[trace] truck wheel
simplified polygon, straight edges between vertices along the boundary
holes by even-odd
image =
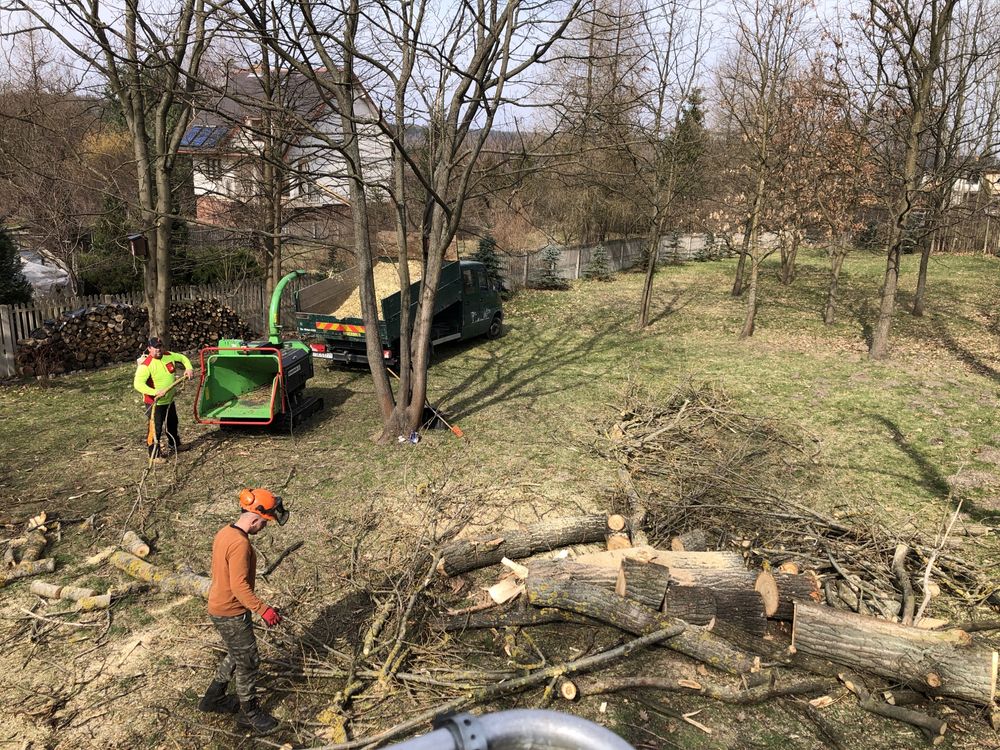
[[[486,336],[490,339],[495,339],[501,336],[503,329],[503,325],[502,314],[498,313],[493,317]]]

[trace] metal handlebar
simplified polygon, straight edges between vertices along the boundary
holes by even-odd
[[[476,717],[470,714],[460,714],[446,718],[430,733],[390,746],[391,750],[531,750],[635,750],[632,746],[611,731],[592,722],[572,715],[548,710],[516,709]]]

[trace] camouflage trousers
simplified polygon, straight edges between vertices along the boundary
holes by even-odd
[[[223,640],[227,653],[217,668],[215,680],[226,683],[235,678],[235,692],[240,702],[247,702],[254,698],[260,662],[252,622],[252,616],[249,611],[242,615],[227,617],[209,616]]]

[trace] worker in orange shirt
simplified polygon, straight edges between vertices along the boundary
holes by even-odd
[[[208,612],[225,645],[227,653],[219,665],[213,681],[199,704],[199,710],[222,713],[238,713],[237,724],[261,736],[277,729],[278,721],[261,708],[255,691],[259,667],[259,656],[253,628],[252,613],[257,613],[270,628],[276,625],[283,619],[278,612],[255,595],[256,555],[249,538],[260,532],[271,520],[283,526],[289,516],[280,498],[267,489],[242,489],[239,500],[242,511],[236,522],[219,530],[214,538],[211,569],[212,577],[208,601]],[[226,692],[229,681],[234,678],[238,705]]]

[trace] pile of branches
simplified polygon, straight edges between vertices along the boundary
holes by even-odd
[[[825,588],[829,604],[889,618],[897,617],[904,608],[904,578],[916,577],[916,586],[935,592],[938,585],[964,605],[1000,604],[1000,590],[995,579],[947,548],[958,535],[977,536],[989,531],[977,524],[956,524],[957,512],[942,523],[951,528],[951,541],[940,535],[931,540],[914,526],[894,530],[857,510],[838,512],[836,518],[795,501],[789,495],[813,476],[818,447],[788,423],[743,413],[718,387],[686,385],[658,404],[634,386],[627,394],[618,418],[603,428],[599,451],[617,464],[624,492],[622,506],[626,515],[642,514],[652,544],[666,544],[673,534],[704,528],[722,548],[740,547],[760,566],[776,568],[786,562],[829,575]],[[923,573],[931,571],[925,586]]]
[[[18,341],[17,364],[21,373],[27,376],[44,376],[78,370],[98,368],[113,363],[135,359],[144,349],[149,330],[147,310],[143,307],[124,304],[101,304],[70,312],[32,332],[31,337]],[[172,303],[170,319],[172,349],[188,351],[215,344],[220,338],[250,338],[255,334],[232,309],[215,300],[198,300]]]

